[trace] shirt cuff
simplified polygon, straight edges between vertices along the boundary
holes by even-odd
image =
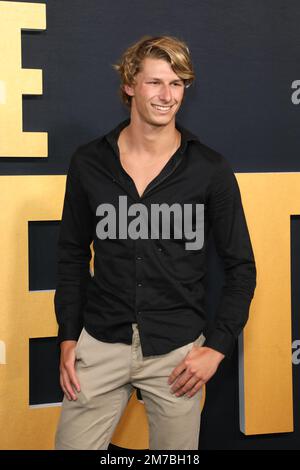
[[[59,345],[62,341],[71,340],[77,341],[80,335],[83,325],[76,325],[72,324],[68,324],[60,325],[59,327],[57,340]]]
[[[214,329],[208,336],[203,346],[211,348],[223,354],[228,358],[232,356],[235,346],[236,342],[236,338],[233,337],[230,333],[226,333],[218,329]]]

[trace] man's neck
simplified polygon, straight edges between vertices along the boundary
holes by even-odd
[[[180,145],[180,139],[181,135],[175,126],[175,121],[170,122],[167,126],[159,126],[151,125],[147,123],[131,119],[129,126],[128,126],[121,131],[119,139],[119,143],[124,153],[128,154],[148,156],[152,158],[161,158],[162,156],[167,155]]]

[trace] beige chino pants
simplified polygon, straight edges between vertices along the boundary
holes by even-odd
[[[171,387],[168,383],[168,378],[172,371],[182,360],[192,348],[194,344],[201,346],[206,339],[202,334],[194,341],[163,355],[143,357],[141,347],[138,327],[135,322],[132,326],[133,330],[132,345],[102,342],[94,338],[83,329],[76,345],[76,358],[75,367],[81,387],[81,392],[77,394],[78,400],[70,401],[64,397],[61,413],[56,435],[55,446],[56,450],[69,450],[73,449],[92,450],[107,449],[115,429],[123,413],[135,387],[139,388],[143,399],[148,420],[149,428],[149,449],[171,449],[175,450],[188,449],[197,450],[200,430],[201,407],[200,406],[202,389],[190,398],[184,395],[177,397],[171,393]]]

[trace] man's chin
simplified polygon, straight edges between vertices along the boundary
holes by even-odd
[[[148,123],[154,126],[160,127],[169,125],[174,119],[175,117],[175,115],[170,116],[166,116],[160,115],[162,116],[155,116],[151,115],[148,119]]]

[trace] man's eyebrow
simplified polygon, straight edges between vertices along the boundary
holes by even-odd
[[[150,80],[154,80],[161,81],[161,79],[159,78],[153,77],[149,77],[146,79]],[[183,79],[182,79],[178,78],[180,79],[175,79],[170,82],[170,83],[177,82],[183,82]]]

